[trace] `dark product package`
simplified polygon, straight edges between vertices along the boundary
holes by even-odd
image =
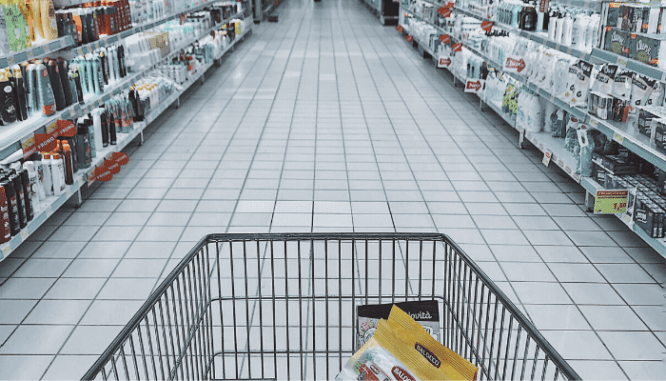
[[[395,304],[423,326],[436,340],[440,341],[440,330],[439,307],[438,301],[434,300],[428,300],[426,301],[419,301],[396,303]],[[388,319],[392,308],[393,304],[383,304],[379,305],[362,305],[357,307],[357,349],[361,348],[370,338],[375,331],[378,323],[382,319]]]
[[[644,195],[638,195],[634,211],[634,222],[649,235],[653,238],[663,238],[663,224],[664,214],[661,208]]]
[[[628,56],[630,51],[631,33],[626,31],[621,30],[617,28],[612,28],[606,31],[605,41],[604,46],[604,50],[612,52],[622,56]]]
[[[613,116],[613,97],[608,95],[596,92],[590,92],[590,99],[588,103],[588,111],[592,114],[597,116],[603,120],[607,120]]]
[[[655,132],[654,141],[657,148],[663,151],[666,151],[666,120],[662,119],[657,119],[659,120],[654,121],[655,128]]]
[[[630,101],[617,98],[618,97],[613,97],[613,120],[619,122],[626,122],[630,108]]]
[[[630,40],[629,57],[652,66],[658,66],[661,48],[665,40],[663,36],[656,36],[652,35],[650,36],[638,34],[636,37]]]
[[[655,123],[654,123],[658,118],[657,116],[643,109],[639,109],[638,114],[638,131],[642,134],[651,137],[652,129]]]

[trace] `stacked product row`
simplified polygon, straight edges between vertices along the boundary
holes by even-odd
[[[0,69],[0,83],[2,87],[0,94],[0,124],[6,126],[16,122],[24,121],[34,117],[49,116],[77,102],[82,104],[90,97],[104,93],[104,87],[112,84],[127,76],[127,69],[124,63],[124,47],[120,45],[100,49],[90,54],[79,56],[69,61],[60,58],[54,59],[47,58],[25,62],[7,69]]]

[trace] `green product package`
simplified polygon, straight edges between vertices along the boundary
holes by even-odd
[[[7,37],[7,41],[9,45],[9,50],[12,52],[18,52],[24,50],[30,46],[29,41],[29,28],[23,15],[16,3],[2,3],[2,8],[5,24],[4,32],[6,29]]]

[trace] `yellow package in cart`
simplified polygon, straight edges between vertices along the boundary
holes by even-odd
[[[400,339],[397,333],[391,329],[386,320],[381,319],[378,324],[377,328],[372,337],[350,358],[336,378],[339,381],[354,381],[358,380],[375,381],[405,381],[428,380],[450,380],[442,378],[442,373],[432,367],[428,361],[412,348],[408,347],[404,341]]]
[[[423,327],[410,316],[398,307],[394,305],[389,316],[387,323],[410,348],[414,349],[426,359],[431,368],[435,369],[441,373],[441,379],[456,380],[476,380],[478,371],[477,367],[455,352],[446,347],[432,337]]]

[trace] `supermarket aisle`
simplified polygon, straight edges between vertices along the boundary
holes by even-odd
[[[479,113],[474,97],[468,99],[428,62],[420,58],[392,27],[384,27],[356,0],[326,0],[320,3],[302,0],[290,0],[279,7],[280,23],[263,23],[179,109],[171,109],[152,127],[143,147],[133,147],[130,163],[109,183],[97,188],[79,210],[58,212],[44,228],[0,266],[0,379],[78,379],[131,317],[156,284],[203,235],[214,232],[442,231],[456,240],[529,316],[543,333],[585,379],[659,379],[666,336],[666,325],[662,312],[666,263],[614,217],[588,215],[582,210],[583,190],[554,168],[544,168],[538,151],[516,149],[516,133],[489,112]]]

